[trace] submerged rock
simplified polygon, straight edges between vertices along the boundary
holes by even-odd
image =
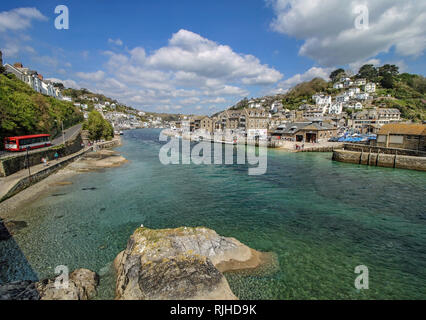
[[[17,281],[15,282],[9,283],[5,285],[0,286],[0,300],[40,300],[40,295],[36,287],[36,283],[29,281]]]
[[[87,269],[78,269],[71,273],[69,277],[69,283],[68,287],[59,289],[55,287],[55,279],[47,279],[39,282],[27,281],[23,281],[15,282],[0,286],[0,300],[89,300],[94,298],[97,293],[96,289],[99,282],[99,278],[97,274]]]
[[[205,228],[186,228],[155,230],[142,227],[136,230],[129,240],[126,250],[122,252],[116,257],[114,264],[117,274],[116,299],[133,300],[152,300],[175,299],[180,300],[189,299],[212,299],[229,300],[237,298],[232,292],[225,278],[221,272],[251,268],[256,268],[261,262],[262,253],[253,250],[233,238],[226,238],[218,235],[215,231]]]

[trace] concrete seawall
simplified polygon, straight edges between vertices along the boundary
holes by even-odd
[[[389,154],[379,153],[373,153],[356,151],[352,151],[340,149],[338,150],[334,150],[332,159],[335,161],[357,164],[394,168],[406,169],[422,171],[426,171],[426,157],[422,157],[402,155]]]
[[[78,152],[83,149],[81,136],[79,133],[73,140],[66,142],[65,146],[62,145],[60,146],[46,149],[34,150],[29,153],[28,160],[27,158],[26,152],[18,153],[0,161],[0,177],[6,177],[18,172],[27,168],[29,161],[30,167],[40,164],[43,157],[53,160],[55,153],[58,153],[59,157],[62,158]]]
[[[30,176],[21,177],[11,181],[8,186],[4,186],[4,190],[0,189],[0,202],[1,202],[15,195],[21,191],[41,181],[79,158],[89,152],[93,151],[95,147],[92,146],[68,156],[56,163],[51,162],[50,166],[38,171]],[[116,139],[102,143],[96,144],[96,149],[104,149],[116,147],[121,144],[121,138],[116,138]]]
[[[1,197],[0,202],[1,202],[15,195],[21,191],[37,183],[51,175],[82,156],[88,152],[93,151],[91,146],[89,149],[83,150],[68,158],[67,159],[51,165],[40,171],[30,176],[25,177],[20,180],[8,190],[6,194]]]

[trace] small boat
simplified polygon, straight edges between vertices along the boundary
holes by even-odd
[[[120,135],[124,135],[124,132],[122,131],[119,132]]]

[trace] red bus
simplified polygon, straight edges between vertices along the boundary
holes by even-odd
[[[5,138],[4,145],[6,151],[25,151],[28,147],[30,150],[35,149],[42,148],[51,146],[52,144],[50,140],[50,135],[46,134],[40,134],[38,135],[33,135],[23,136],[11,137]]]

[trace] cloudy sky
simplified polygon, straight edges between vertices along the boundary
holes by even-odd
[[[3,52],[5,62],[12,63],[18,61],[51,79],[63,82],[67,87],[82,87],[104,94],[141,110],[161,112],[210,114],[232,105],[244,97],[255,97],[273,93],[284,92],[296,84],[319,76],[327,79],[331,71],[338,67],[356,71],[366,62],[374,64],[394,63],[400,66],[401,70],[425,75],[426,63],[424,52],[426,45],[426,1],[422,0],[225,0],[135,1],[131,0],[115,1],[86,0],[60,1],[27,1],[16,0],[0,2],[0,48]],[[55,8],[60,3],[69,7],[69,30],[55,29]]]

